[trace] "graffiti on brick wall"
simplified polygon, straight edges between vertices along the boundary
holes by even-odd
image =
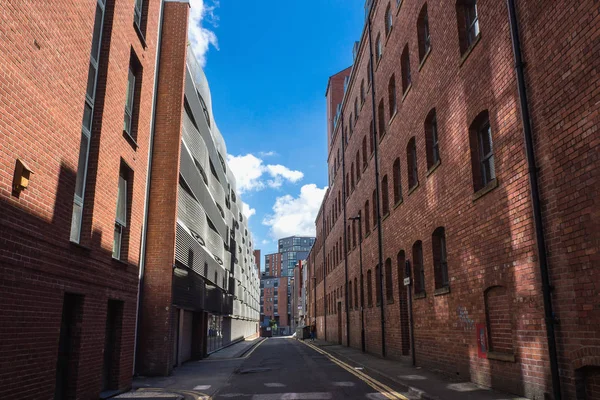
[[[473,331],[475,328],[475,321],[470,318],[468,310],[464,306],[461,306],[457,307],[457,314],[460,327],[461,326],[464,331]]]

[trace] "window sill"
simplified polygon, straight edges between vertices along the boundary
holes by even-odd
[[[418,71],[422,71],[421,70],[426,62],[431,52],[432,46],[430,45],[427,51],[423,57],[423,58],[420,62],[418,69]]]
[[[499,186],[499,182],[497,177],[491,181],[484,187],[480,189],[476,192],[473,195],[473,202],[484,196],[488,193],[495,189],[495,188]]]
[[[134,150],[137,150],[138,146],[139,147],[136,141],[131,134],[130,135],[127,131],[123,130],[123,135],[128,142],[130,143]]]
[[[376,71],[377,71],[381,61],[383,57],[383,53],[382,52],[381,56],[377,57],[376,55],[375,70]]]
[[[441,159],[437,159],[439,160],[431,166],[428,170],[426,174],[427,177],[433,173],[441,164]]]
[[[380,132],[379,137],[379,142],[381,142],[383,140],[387,133],[387,131],[383,131],[383,133]]]
[[[396,109],[393,114],[390,118],[388,124],[388,126],[392,126],[391,125],[395,119],[397,115],[398,114],[397,109]]]
[[[408,195],[411,195],[419,186],[419,182],[417,182],[413,187],[409,189]]]
[[[129,266],[129,264],[125,261],[112,257],[112,262],[118,266],[125,267]]]
[[[394,299],[388,299],[387,301],[387,305],[395,304],[394,303]]]
[[[426,292],[422,292],[420,293],[415,293],[414,295],[414,299],[421,299],[426,298]]]
[[[135,21],[133,24],[137,35],[144,49],[147,49],[148,46],[147,45],[144,35],[141,30],[141,29]]]
[[[370,231],[365,234],[365,238],[369,237],[371,233],[371,231]]]
[[[386,220],[390,215],[390,214],[389,210],[388,212],[384,214],[382,218],[382,222]]]
[[[368,167],[368,163],[364,164],[363,165],[362,171],[363,173],[364,174]]]
[[[77,242],[70,240],[70,244],[76,248],[87,252],[91,252],[91,248],[87,246],[81,244]]]
[[[479,42],[481,38],[481,32],[480,32],[477,37],[474,41],[465,51],[462,55],[461,58],[459,65],[459,69],[463,65],[472,52],[473,50]]]
[[[487,359],[497,360],[500,361],[516,363],[516,359],[514,354],[507,353],[495,352],[491,351],[487,353]]]
[[[412,87],[412,83],[409,83],[409,84],[403,94],[402,101],[403,103],[406,98]]]
[[[449,286],[445,286],[437,289],[434,292],[434,296],[439,296],[443,295],[451,293],[450,292],[450,288]]]
[[[402,203],[403,205],[403,200],[402,198],[397,202],[396,202],[393,208],[394,209],[395,209],[401,205]]]

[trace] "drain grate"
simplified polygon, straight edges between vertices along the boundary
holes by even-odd
[[[270,368],[259,367],[255,368],[251,368],[241,369],[236,371],[237,374],[249,374],[256,373],[267,372],[273,370]]]

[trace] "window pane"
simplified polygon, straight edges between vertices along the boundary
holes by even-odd
[[[127,109],[131,112],[133,107],[134,94],[135,90],[135,76],[131,69],[129,69],[128,82],[127,92],[126,105]]]
[[[126,226],[127,206],[127,180],[123,176],[119,176],[118,194],[117,203],[117,207],[116,220],[120,225]]]
[[[82,124],[89,131],[91,131],[92,115],[92,109],[90,105],[86,102],[84,106],[84,112]]]
[[[93,100],[94,98],[94,94],[96,73],[96,69],[91,62],[89,66],[87,85],[87,89],[86,93],[89,97],[89,98]]]
[[[80,238],[80,230],[82,218],[82,206],[74,203],[72,216],[71,227],[70,240],[78,243]]]
[[[98,60],[100,47],[100,39],[102,27],[103,12],[99,5],[97,5],[96,10],[93,35],[91,53],[91,57],[96,61]]]
[[[81,134],[81,139],[78,166],[77,172],[76,183],[75,194],[81,198],[83,198],[84,186],[84,180],[86,173],[86,167],[88,154],[88,150],[89,138],[85,134]]]
[[[114,236],[113,245],[112,257],[116,259],[120,259],[121,246],[122,232],[122,228],[117,224],[115,224]]]

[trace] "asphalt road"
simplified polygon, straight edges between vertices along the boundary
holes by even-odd
[[[242,358],[204,360],[187,363],[175,370],[173,376],[161,378],[142,378],[135,381],[138,390],[117,397],[128,398],[162,400],[178,399],[193,400],[211,399],[254,400],[315,400],[338,399],[407,399],[384,384],[369,377],[354,367],[334,358],[320,349],[291,338],[269,338],[256,346]]]
[[[264,400],[293,399],[373,399],[386,398],[376,390],[349,370],[353,367],[337,363],[324,354],[296,340],[284,338],[272,338],[265,341],[253,351],[247,359],[236,368],[225,386],[221,387],[212,396],[216,399],[241,399]]]

